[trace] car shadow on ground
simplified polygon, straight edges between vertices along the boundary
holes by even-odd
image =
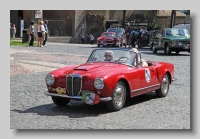
[[[54,103],[41,105],[37,106],[24,110],[10,110],[12,111],[20,113],[37,113],[38,115],[49,116],[67,116],[70,118],[74,118],[91,117],[95,117],[104,114],[112,113],[111,111],[107,109],[106,104],[107,103],[100,103],[97,105],[88,105],[86,104],[81,101],[73,100],[71,100],[69,104],[65,106],[56,106]],[[155,92],[150,92],[150,93],[132,98],[127,99],[125,105],[124,104],[124,109],[130,107],[131,107],[140,103],[142,103],[153,99],[157,99]]]

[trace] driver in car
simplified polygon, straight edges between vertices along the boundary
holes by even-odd
[[[105,57],[104,61],[113,61],[114,54],[113,51],[109,50],[108,50],[106,51],[105,52],[104,57]]]

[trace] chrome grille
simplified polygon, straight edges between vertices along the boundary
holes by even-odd
[[[190,41],[180,41],[184,44],[190,44]]]
[[[68,94],[68,95],[73,96],[78,96],[80,94],[82,87],[82,76],[81,76],[77,74],[69,74],[71,75],[67,75],[66,80],[66,86]]]

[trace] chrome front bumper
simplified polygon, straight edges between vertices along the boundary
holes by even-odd
[[[62,97],[72,99],[76,99],[81,100],[81,96],[69,96],[65,94],[60,94],[62,95],[58,94],[50,93],[46,91],[46,92],[43,93],[48,96]],[[102,101],[106,102],[110,100],[112,100],[112,98],[110,97],[106,97],[104,98],[100,98],[100,101]]]

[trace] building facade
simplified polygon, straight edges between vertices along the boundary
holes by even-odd
[[[71,36],[70,43],[81,43],[80,34],[81,32],[85,32],[88,36],[91,32],[96,39],[101,33],[105,31],[112,23],[116,23],[122,26],[123,18],[123,10],[42,10],[42,18],[35,18],[35,10],[10,10],[10,22],[15,24],[17,28],[17,32],[16,37],[20,37],[20,32],[19,30],[21,26],[19,21],[24,20],[24,29],[28,28],[31,21],[35,21],[35,27],[37,30],[38,21],[43,20],[48,20],[49,36]],[[169,27],[171,14],[169,10],[126,10],[125,18],[126,22],[142,22],[147,23],[148,21],[155,20],[162,27]],[[177,11],[176,18],[176,23],[182,22],[183,23],[186,19],[186,15],[183,13]],[[126,25],[125,29],[128,27]]]

